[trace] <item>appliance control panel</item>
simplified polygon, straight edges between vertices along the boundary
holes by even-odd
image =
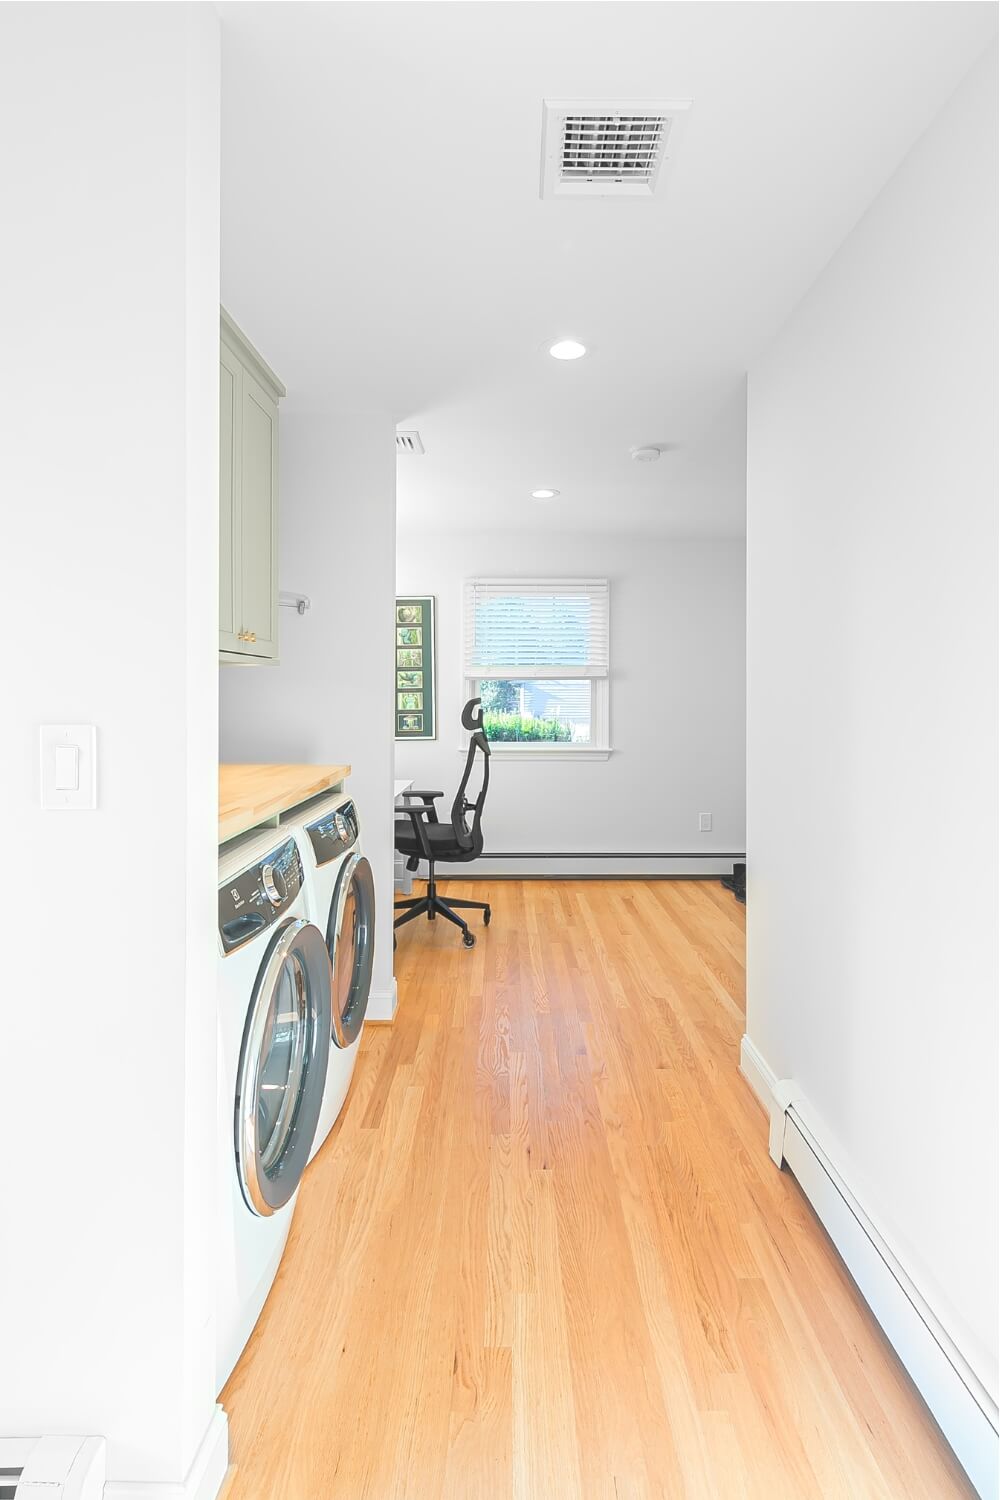
[[[219,888],[219,930],[225,954],[230,953],[271,926],[299,893],[304,878],[300,854],[293,838],[271,851],[267,857],[235,875]]]
[[[359,833],[359,821],[353,801],[347,801],[306,827],[306,831],[311,841],[317,865],[323,865],[344,853],[356,843]]]

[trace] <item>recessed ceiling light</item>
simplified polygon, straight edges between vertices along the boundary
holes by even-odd
[[[560,494],[559,490],[542,488],[531,492],[531,497],[538,500],[548,500],[556,497]]]
[[[561,360],[575,360],[585,355],[587,351],[585,345],[573,339],[563,339],[550,344],[548,351],[552,357]]]

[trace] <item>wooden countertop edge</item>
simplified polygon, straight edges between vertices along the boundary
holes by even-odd
[[[350,765],[258,765],[224,764],[219,766],[219,800],[218,841],[220,845],[260,825],[307,800],[341,783],[350,776]]]

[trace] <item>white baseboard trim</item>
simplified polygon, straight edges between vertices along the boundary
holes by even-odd
[[[201,1443],[185,1479],[177,1483],[149,1481],[110,1481],[105,1484],[103,1494],[104,1500],[216,1500],[226,1479],[229,1465],[228,1418],[221,1405],[216,1405]]]
[[[397,985],[394,977],[392,983],[388,989],[371,991],[366,1016],[366,1020],[374,1022],[391,1022],[395,1016],[398,1000]]]
[[[776,1078],[752,1042],[748,1035],[744,1034],[741,1040],[740,1055],[740,1071],[767,1114],[771,1116]]]
[[[822,1138],[822,1130],[793,1081],[779,1080],[747,1035],[741,1041],[740,1071],[770,1116],[770,1152],[777,1165],[787,1164],[836,1247],[847,1268],[982,1499],[995,1500],[998,1484],[998,1408],[885,1238],[857,1198]]]

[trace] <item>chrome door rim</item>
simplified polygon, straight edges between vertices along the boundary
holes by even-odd
[[[250,1209],[259,1216],[268,1217],[290,1200],[298,1185],[312,1146],[321,1107],[329,1053],[332,979],[326,942],[318,928],[301,918],[288,920],[277,933],[255,983],[242,1043],[235,1106],[235,1151],[241,1190]],[[294,964],[294,985],[301,1018],[289,1073],[289,1088],[272,1131],[272,1138],[283,1148],[268,1159],[267,1147],[262,1154],[258,1124],[258,1094],[271,1002],[287,963]],[[276,1161],[283,1170],[279,1175],[272,1172]]]
[[[335,891],[335,905],[331,908],[327,932],[327,945],[331,966],[331,1006],[332,1040],[337,1047],[343,1049],[351,1046],[360,1035],[369,1000],[372,970],[374,938],[374,898],[363,967],[367,970],[364,996],[349,1003],[346,1020],[341,1014],[334,995],[337,954],[346,902],[359,866],[365,866],[373,883],[370,864],[361,852],[354,852],[345,860],[337,879]]]

